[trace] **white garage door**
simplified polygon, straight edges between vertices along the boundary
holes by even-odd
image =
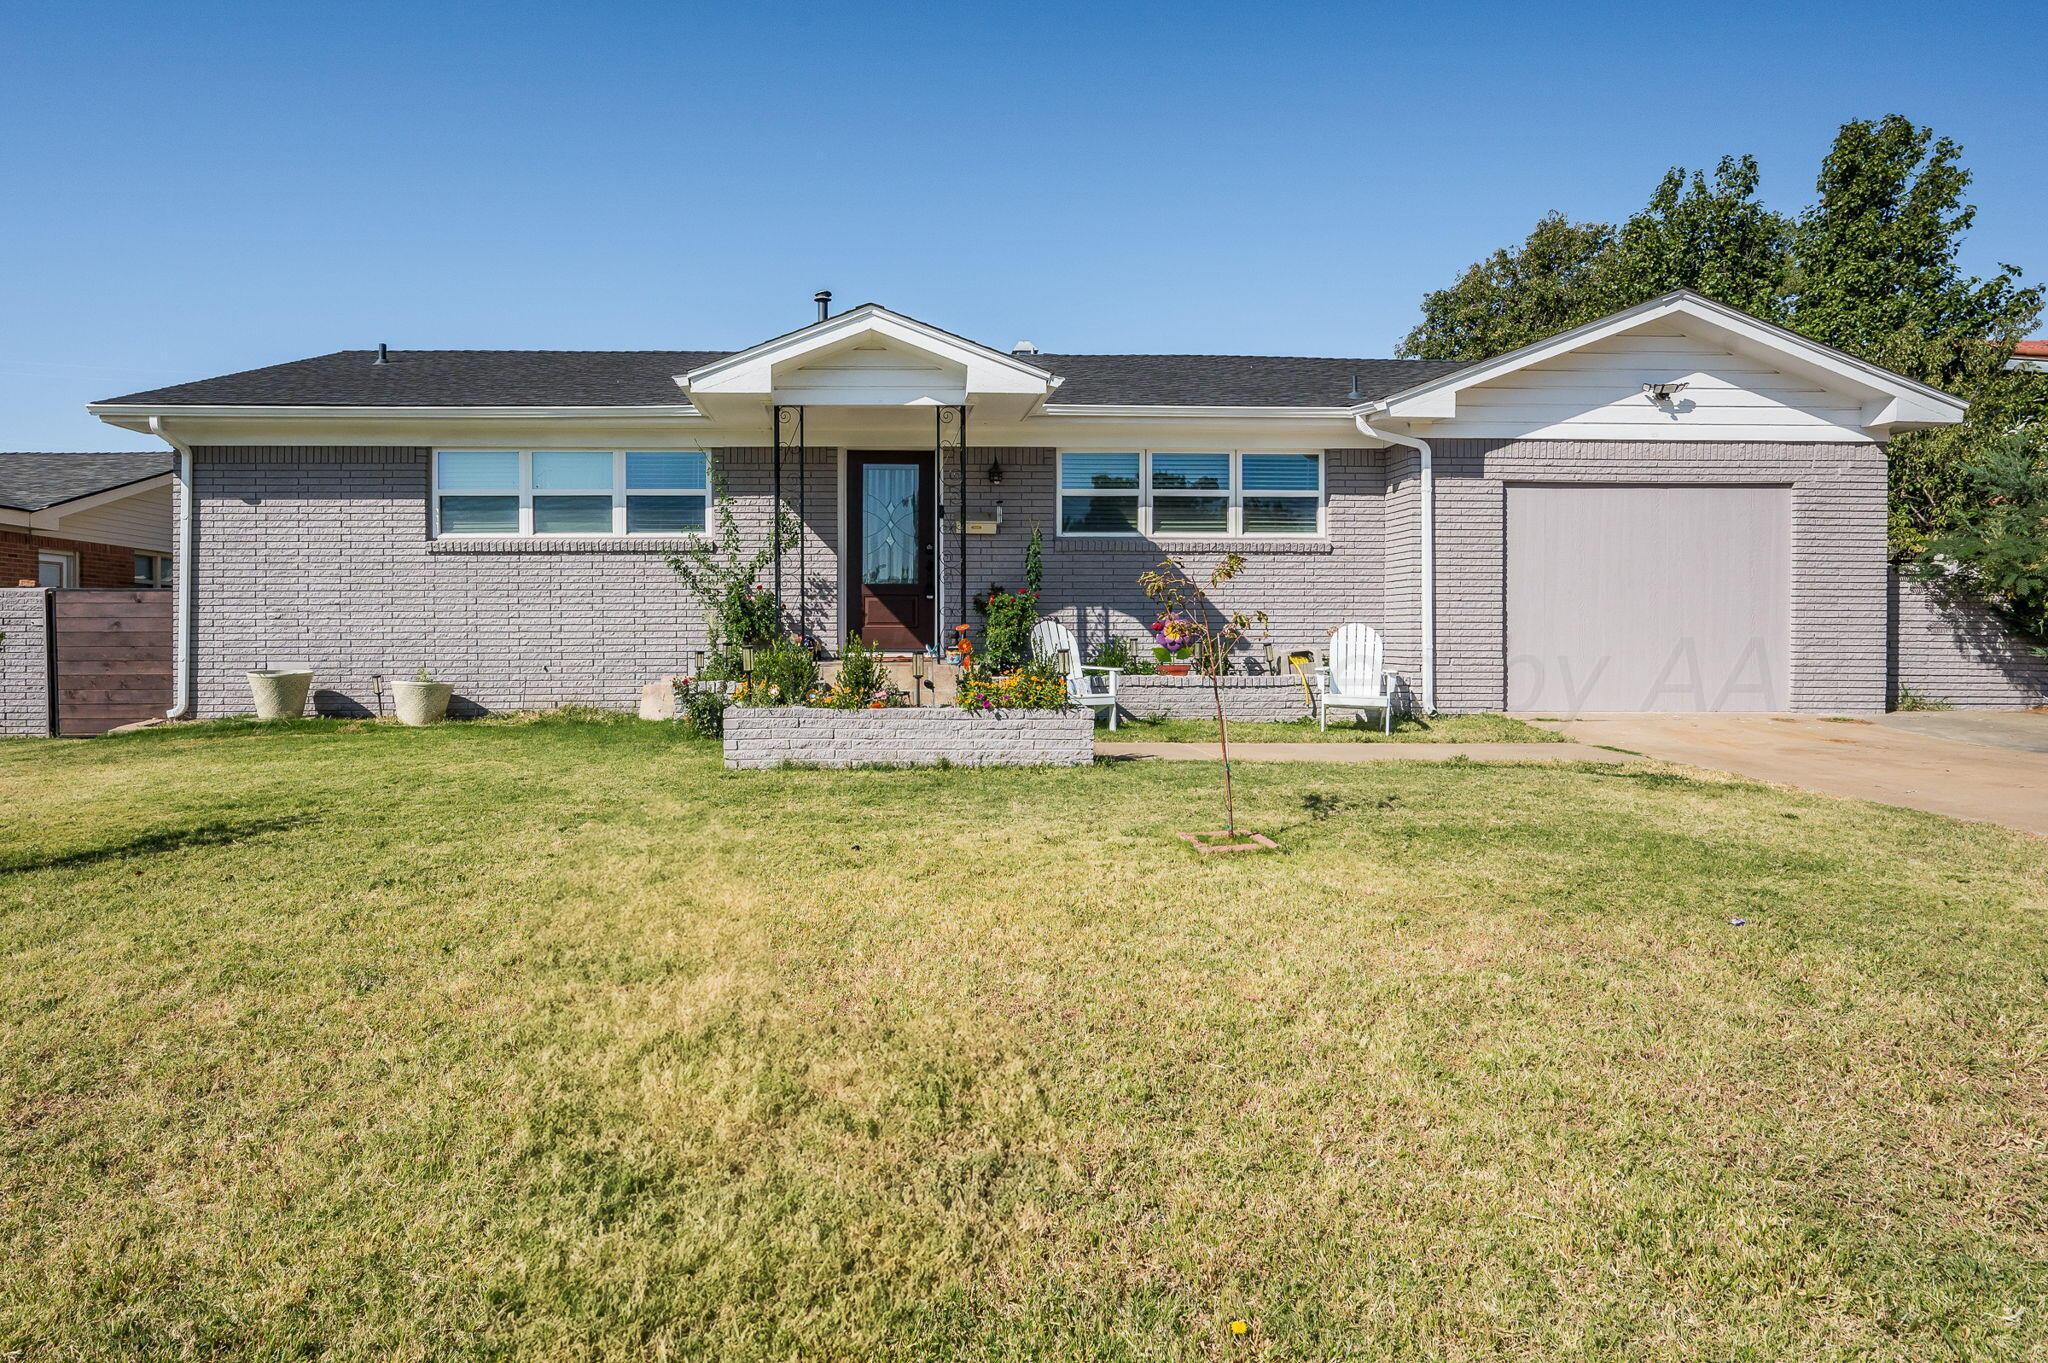
[[[1773,711],[1789,706],[1789,489],[1781,487],[1640,486],[1525,484],[1506,488],[1507,703],[1510,709],[1562,714],[1609,711]]]

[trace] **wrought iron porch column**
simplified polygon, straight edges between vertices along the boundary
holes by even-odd
[[[948,510],[944,495],[945,455],[949,447],[957,451],[958,481],[950,514],[956,519],[958,552],[956,564],[958,611],[954,626],[967,624],[968,600],[966,554],[967,454],[967,409],[964,405],[935,407],[934,463],[933,476],[939,488],[938,528],[935,555],[940,580],[935,586],[935,646],[942,655],[945,649],[943,536]]]
[[[773,425],[771,519],[771,540],[774,566],[773,586],[779,607],[785,610],[782,575],[782,517],[784,510],[782,487],[782,464],[785,450],[794,448],[796,454],[798,486],[798,610],[796,614],[800,632],[808,639],[807,559],[805,526],[807,522],[807,481],[805,465],[805,407],[777,405],[773,409]]]

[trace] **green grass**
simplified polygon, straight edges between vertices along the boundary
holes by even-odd
[[[1231,742],[1296,743],[1416,742],[1421,743],[1564,742],[1559,733],[1501,714],[1444,715],[1426,719],[1415,715],[1397,716],[1391,734],[1383,733],[1377,716],[1370,719],[1348,714],[1324,732],[1312,717],[1283,722],[1229,721]],[[1172,742],[1215,743],[1214,720],[1157,716],[1121,719],[1115,734],[1099,726],[1096,739],[1106,742]]]
[[[1238,777],[1245,824],[1276,836],[1281,853],[1204,860],[1171,835],[1218,822],[1201,768],[1129,763],[1072,771],[723,773],[714,748],[657,725],[544,721],[407,730],[369,724],[236,725],[0,749],[0,1239],[0,1358],[2025,1359],[2048,1354],[2048,851],[2019,834],[1654,767],[1245,764]]]

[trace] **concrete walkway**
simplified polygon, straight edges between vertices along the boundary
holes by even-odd
[[[1995,743],[1985,736],[2013,724],[2048,723],[2048,719],[2019,716],[2006,725],[1954,725],[1979,735],[1966,741],[1915,730],[1897,722],[1907,716],[1841,720],[1785,715],[1640,715],[1587,716],[1570,721],[1541,721],[1577,742],[1611,745],[1665,761],[1718,770],[1826,794],[1868,800],[2003,826],[2048,837],[2048,756],[2015,742],[2010,734]]]
[[[2012,751],[2048,754],[2048,711],[2038,710],[1939,711],[1898,712],[1886,715],[1878,722],[1889,727],[1930,736],[2006,749]]]
[[[1446,761],[1461,757],[1478,762],[1623,762],[1636,760],[1633,756],[1575,742],[1553,743],[1428,743],[1424,742],[1274,743],[1233,743],[1230,750],[1233,761],[1353,764],[1394,761]],[[1095,751],[1098,759],[1141,758],[1187,761],[1217,761],[1219,748],[1213,743],[1182,743],[1164,742],[1110,743],[1097,741]]]

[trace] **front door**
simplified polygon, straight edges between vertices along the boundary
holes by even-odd
[[[930,453],[862,454],[849,456],[849,552],[848,595],[852,629],[870,646],[893,650],[920,650],[931,646],[934,620],[934,538]]]

